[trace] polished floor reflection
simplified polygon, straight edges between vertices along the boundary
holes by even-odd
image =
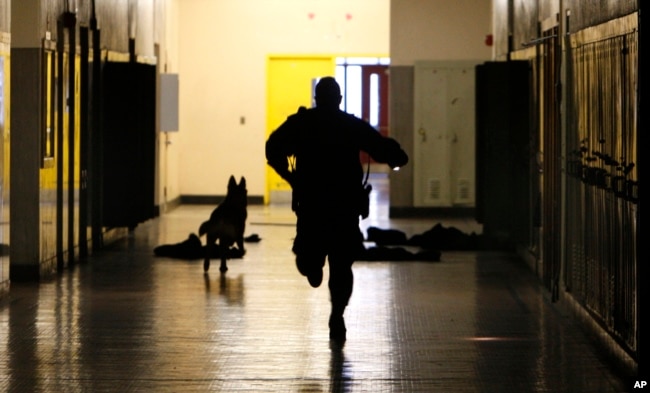
[[[511,256],[500,252],[443,252],[440,262],[357,262],[354,267],[355,289],[346,316],[348,340],[342,348],[330,345],[327,325],[329,302],[326,284],[315,290],[296,272],[290,251],[295,219],[287,206],[250,206],[246,235],[258,234],[262,241],[247,244],[247,255],[229,262],[229,271],[223,275],[214,267],[204,276],[202,262],[155,257],[152,251],[155,246],[183,241],[210,214],[210,206],[182,206],[165,215],[138,226],[131,235],[66,272],[53,281],[36,285],[15,284],[0,306],[0,391],[7,392],[518,392],[622,392],[626,381],[598,352],[595,346],[569,316],[550,302],[527,267]],[[384,207],[375,204],[371,218],[362,224],[403,230],[410,236],[430,228],[439,221],[420,219],[388,219]],[[449,223],[467,231],[480,230],[472,221],[458,220]]]

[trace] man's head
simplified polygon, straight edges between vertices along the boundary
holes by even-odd
[[[342,98],[339,85],[333,77],[324,77],[320,79],[315,88],[315,98],[317,107],[331,108],[338,109]]]

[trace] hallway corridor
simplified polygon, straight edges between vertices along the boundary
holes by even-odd
[[[443,252],[439,262],[405,261],[355,262],[355,289],[345,315],[349,338],[342,348],[330,347],[327,324],[329,309],[326,272],[323,286],[314,290],[296,270],[290,250],[296,220],[288,206],[249,206],[246,235],[258,234],[262,241],[248,243],[245,257],[229,261],[229,271],[222,276],[215,261],[206,276],[200,260],[182,260],[153,256],[154,246],[182,242],[209,216],[211,206],[183,206],[137,227],[129,236],[59,275],[55,281],[39,284],[12,284],[9,296],[0,301],[0,392],[184,392],[553,392],[623,392],[627,382],[598,351],[572,317],[552,303],[525,264],[501,252]],[[361,224],[402,230],[410,236],[432,228],[438,221],[419,219],[388,219],[385,206],[374,205],[371,218]],[[481,230],[474,222],[449,219],[446,223],[465,231]]]

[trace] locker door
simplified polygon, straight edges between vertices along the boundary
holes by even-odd
[[[475,206],[475,200],[475,87],[475,64],[471,63],[461,67],[450,69],[448,73],[448,82],[447,111],[449,120],[448,124],[449,156],[450,160],[449,164],[451,204],[455,206]]]
[[[450,160],[448,147],[449,143],[447,131],[448,121],[445,101],[448,87],[447,69],[435,65],[431,63],[415,63],[414,110],[414,168],[414,206],[418,207],[429,206],[451,206],[451,199],[449,185],[449,164]]]
[[[475,202],[475,120],[475,71],[476,61],[452,62],[442,62],[423,61],[415,63],[414,114],[414,207],[438,207],[473,206]]]

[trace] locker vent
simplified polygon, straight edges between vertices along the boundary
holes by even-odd
[[[470,187],[471,185],[469,179],[458,179],[457,183],[456,196],[456,201],[460,203],[467,202],[471,200],[470,191]]]
[[[428,196],[430,200],[437,200],[441,199],[441,183],[439,179],[430,178],[428,182]]]

